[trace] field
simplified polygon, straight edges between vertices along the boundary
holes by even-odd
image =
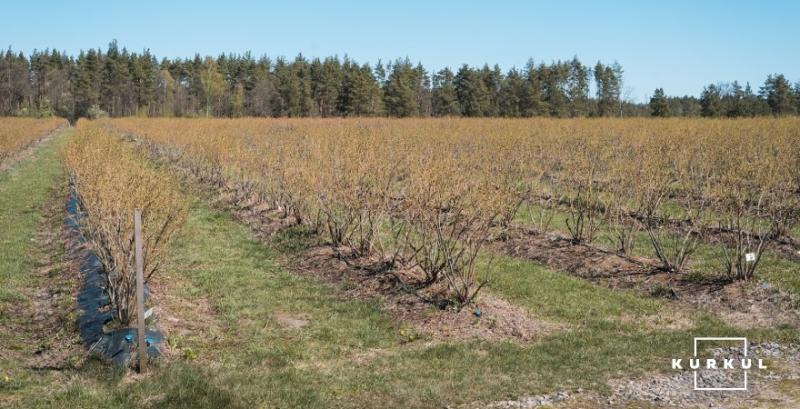
[[[552,406],[574,408],[629,407],[798,407],[800,403],[800,118],[723,119],[119,119],[80,120],[73,128],[59,128],[57,121],[0,119],[0,152],[30,151],[0,171],[0,244],[0,407],[450,407],[455,408]],[[78,323],[83,313],[76,303],[86,276],[81,262],[91,250],[104,268],[109,317],[102,329],[106,334],[134,323],[132,209],[143,208],[151,328],[163,332],[162,357],[145,374],[119,368],[89,354]],[[670,360],[691,356],[694,337],[748,337],[752,356],[765,359],[769,371],[751,370],[751,389],[739,393],[692,392],[692,371],[673,371]],[[64,226],[69,198],[78,203],[80,235]]]

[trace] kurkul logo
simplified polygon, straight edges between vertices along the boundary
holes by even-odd
[[[748,357],[748,340],[743,337],[694,337],[693,357],[688,359],[680,358],[672,358],[672,370],[693,370],[694,390],[701,391],[744,391],[748,389],[748,371],[753,370],[762,370],[767,368],[762,359],[753,359]],[[739,357],[726,357],[700,358],[699,347],[702,342],[718,344],[734,343],[741,346],[741,352]],[[735,371],[741,374],[741,376],[724,377],[737,384],[711,385],[699,381],[701,372],[709,373],[713,371],[724,371],[728,372]]]

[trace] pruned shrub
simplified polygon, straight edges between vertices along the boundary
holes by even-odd
[[[162,171],[156,169],[115,136],[93,123],[79,121],[77,130],[65,149],[65,159],[71,182],[82,206],[81,231],[91,244],[107,273],[105,286],[117,319],[124,326],[135,319],[135,269],[133,225],[133,213],[135,208],[142,209],[143,225],[144,280],[149,280],[162,264],[167,243],[185,219],[186,205],[174,180]]]
[[[585,242],[592,243],[598,231],[605,222],[605,206],[602,202],[599,176],[607,165],[600,155],[603,151],[597,144],[598,140],[588,139],[577,139],[567,158],[566,164],[569,172],[564,172],[560,179],[560,187],[566,194],[567,210],[568,214],[566,224],[573,242],[578,243]]]
[[[663,270],[672,273],[683,272],[700,243],[705,223],[704,213],[707,209],[708,200],[704,193],[705,184],[701,183],[703,175],[686,172],[693,167],[678,162],[685,159],[686,152],[675,153],[676,147],[663,144],[650,146],[642,152],[641,161],[637,166],[643,167],[636,197],[637,203],[637,210],[648,236],[650,242]]]
[[[728,238],[721,254],[723,265],[728,275],[734,280],[748,280],[752,279],[765,251],[776,241],[787,232],[787,227],[796,223],[800,206],[800,176],[797,171],[798,159],[788,156],[780,160],[764,162],[757,159],[771,153],[762,146],[746,144],[728,146],[727,154],[717,160],[719,171],[719,178],[712,192],[715,201],[718,229],[722,235]]]
[[[476,263],[480,250],[491,237],[491,229],[508,202],[496,199],[505,195],[485,179],[479,179],[459,168],[458,164],[446,158],[433,156],[419,161],[411,167],[406,193],[407,204],[403,217],[411,232],[403,237],[408,253],[406,263],[420,268],[426,276],[421,285],[429,285],[441,280],[446,283],[458,305],[469,305],[486,282],[477,275]]]

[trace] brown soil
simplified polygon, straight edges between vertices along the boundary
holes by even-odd
[[[305,327],[311,323],[311,322],[308,316],[304,314],[292,314],[284,312],[279,312],[274,315],[276,320],[280,326],[286,329],[300,329]]]
[[[443,303],[445,288],[435,285],[416,291],[407,290],[420,278],[411,269],[398,269],[391,273],[372,273],[369,267],[377,262],[373,259],[347,259],[341,256],[345,249],[335,249],[329,246],[317,246],[309,250],[290,264],[290,269],[299,274],[314,277],[328,283],[334,284],[342,289],[342,296],[349,299],[379,299],[392,317],[416,332],[425,334],[435,340],[458,340],[469,339],[530,341],[562,329],[559,325],[538,319],[528,314],[525,310],[495,296],[487,291],[482,291],[475,305],[468,308],[457,309]]]
[[[782,237],[770,248],[772,248],[784,257],[791,260],[796,262],[800,262],[800,241],[792,237]]]
[[[282,211],[273,208],[263,202],[254,194],[248,194],[241,190],[234,187],[220,187],[216,189],[216,204],[230,210],[237,219],[247,224],[259,239],[267,239],[272,235],[288,227],[295,225],[294,220],[285,216]]]
[[[509,232],[507,239],[497,244],[502,251],[513,256],[533,260],[546,265],[554,269],[568,272],[574,275],[596,281],[604,281],[610,288],[629,288],[639,283],[647,281],[656,272],[653,263],[645,259],[635,259],[621,256],[609,251],[583,244],[574,244],[568,239],[552,234],[541,234],[534,231],[516,228]]]
[[[800,321],[800,313],[793,306],[798,301],[772,287],[745,282],[732,282],[724,278],[694,280],[659,269],[656,260],[626,257],[609,251],[584,244],[574,244],[565,238],[550,234],[542,234],[526,229],[517,228],[512,230],[505,241],[495,243],[495,249],[510,255],[537,261],[555,270],[562,271],[612,289],[630,289],[640,291],[646,295],[666,298],[691,308],[712,311],[732,325],[743,327],[769,327],[787,323],[797,325]]]

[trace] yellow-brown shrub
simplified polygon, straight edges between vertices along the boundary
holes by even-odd
[[[65,148],[64,157],[71,181],[79,199],[83,212],[80,222],[82,232],[89,240],[107,272],[106,288],[118,320],[124,325],[135,319],[135,275],[133,229],[133,209],[142,209],[143,233],[144,273],[147,281],[157,271],[163,261],[166,245],[185,218],[186,202],[179,192],[177,182],[164,172],[154,168],[148,161],[114,135],[94,123],[83,120],[77,124],[75,133]]]

